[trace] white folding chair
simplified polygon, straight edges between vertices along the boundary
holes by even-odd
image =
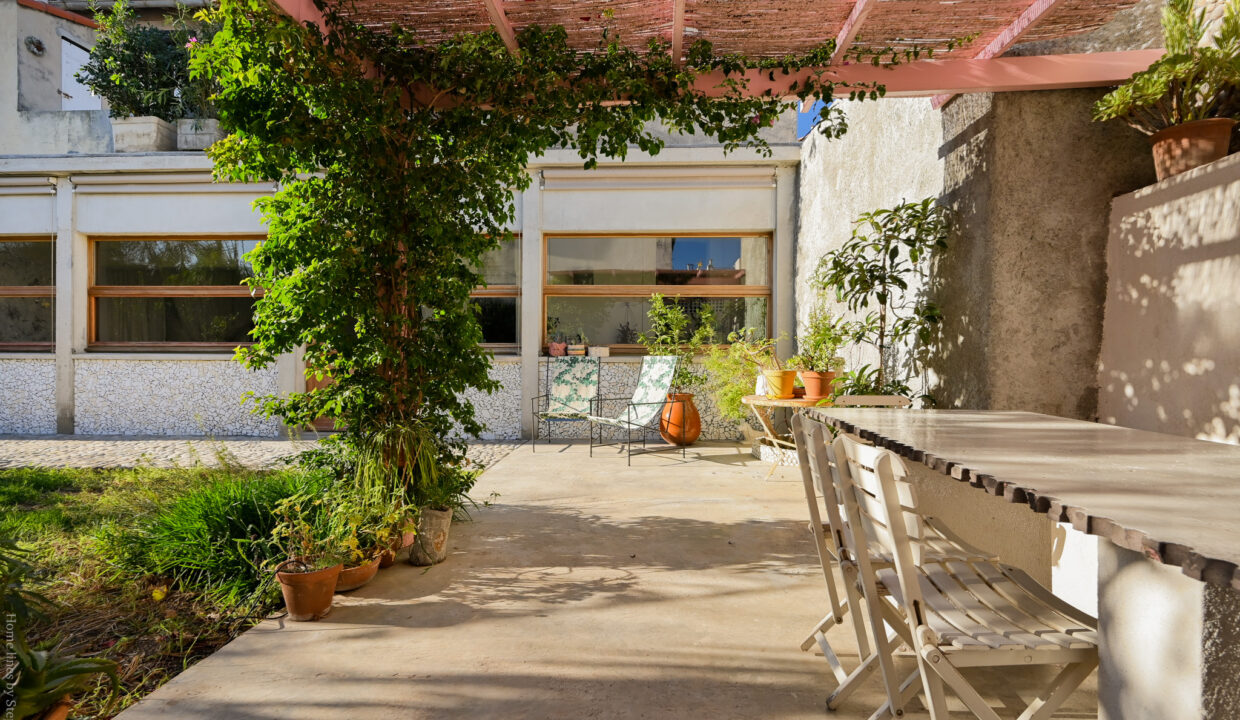
[[[903,461],[893,453],[842,435],[834,441],[835,457],[842,459],[837,472],[871,627],[890,712],[899,713],[916,692],[915,679],[920,674],[927,705],[934,720],[947,720],[945,687],[949,687],[975,716],[983,720],[1000,720],[998,716],[958,668],[1042,665],[1065,665],[1059,674],[1026,708],[1019,720],[1046,720],[1096,667],[1098,661],[1096,621],[1055,597],[1025,573],[994,561],[946,559],[937,557],[924,542],[926,523],[917,506],[916,494]],[[915,653],[919,672],[899,681],[883,625],[887,622]],[[871,560],[885,555],[894,561],[888,566]]]
[[[878,667],[878,658],[862,620],[868,613],[860,595],[856,554],[844,515],[839,487],[838,466],[832,444],[832,432],[828,425],[799,413],[792,422],[810,520],[809,528],[817,549],[830,603],[829,612],[819,621],[801,644],[801,649],[806,652],[817,643],[837,680],[837,686],[827,699],[827,709],[834,709]],[[996,559],[991,555],[969,545],[933,520],[926,522],[924,541],[928,551],[936,556],[967,561]],[[831,629],[844,623],[844,615],[853,612],[853,625],[860,661],[852,671],[847,671],[826,636]],[[885,567],[891,567],[890,556],[872,558],[872,562]],[[838,571],[843,579],[843,602],[833,571]]]

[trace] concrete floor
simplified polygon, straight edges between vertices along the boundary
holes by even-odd
[[[635,458],[630,469],[612,450],[589,458],[586,446],[521,448],[485,472],[475,497],[499,494],[453,530],[449,560],[430,570],[399,564],[338,603],[329,618],[319,623],[264,622],[120,716],[124,719],[419,718],[866,718],[881,702],[876,678],[833,715],[824,712],[824,698],[834,684],[823,658],[798,650],[803,635],[824,612],[825,591],[805,524],[804,500],[797,471],[782,469],[772,474],[737,445],[694,447],[686,461],[670,453]],[[1002,714],[1014,716],[1044,673],[986,677],[983,690]],[[1092,679],[1055,717],[1095,718],[1096,694]],[[831,635],[850,668],[857,656],[846,626]],[[927,718],[916,700],[905,717]]]

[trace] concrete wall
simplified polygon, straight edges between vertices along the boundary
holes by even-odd
[[[18,5],[15,0],[0,0],[0,155],[28,154],[99,153],[112,151],[111,127],[106,110],[78,111],[60,111],[59,94],[61,34],[86,47],[94,46],[93,31],[85,26]],[[36,37],[44,43],[47,52],[38,59],[26,49],[24,41],[27,36]]]
[[[1099,419],[1118,425],[1240,445],[1240,154],[1115,199],[1113,208],[1107,257],[1109,276],[1098,379],[1100,388]]]

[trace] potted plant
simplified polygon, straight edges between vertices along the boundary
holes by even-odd
[[[108,12],[100,12],[94,15],[99,27],[89,61],[75,77],[107,101],[110,109],[115,152],[142,152],[175,150],[176,134],[172,124],[180,115],[180,89],[186,86],[188,78],[188,56],[186,47],[177,44],[170,31],[138,23],[126,0],[117,0]]]
[[[338,539],[344,555],[344,563],[335,588],[336,593],[361,588],[374,578],[384,557],[391,552],[394,563],[394,547],[397,552],[403,545],[403,530],[412,509],[404,502],[403,493],[395,493],[387,486],[361,486],[351,482],[346,485],[342,481],[331,506],[332,536]]]
[[[691,391],[702,385],[704,377],[695,364],[697,356],[704,346],[713,340],[715,329],[714,313],[709,305],[702,305],[693,318],[678,297],[669,302],[659,293],[651,297],[648,315],[650,331],[640,334],[639,339],[650,355],[673,355],[679,358],[660,418],[659,433],[667,443],[682,446],[692,445],[701,435],[701,420]]]
[[[330,525],[330,516],[322,498],[314,498],[307,494],[298,494],[282,500],[274,509],[279,520],[273,530],[273,537],[285,548],[288,559],[276,566],[276,578],[280,585],[289,618],[295,621],[315,621],[324,617],[331,611],[332,599],[343,564],[339,556],[339,548]]]
[[[218,86],[214,81],[196,72],[189,72],[179,90],[180,117],[176,122],[176,148],[182,151],[193,151],[204,150],[223,137],[211,98]],[[187,7],[178,5],[178,15],[173,19],[172,32],[174,43],[183,47],[191,54],[198,48],[212,39],[218,30],[215,26],[200,21],[191,16]]]
[[[753,329],[747,328],[743,331],[731,333],[728,338],[736,353],[759,371],[760,381],[755,384],[755,393],[763,394],[772,399],[789,399],[795,397],[795,388],[796,370],[785,367],[778,359],[776,352],[777,339],[759,337]]]
[[[811,314],[800,341],[800,353],[790,359],[788,365],[798,371],[805,390],[805,398],[809,400],[819,400],[831,396],[833,382],[846,363],[837,353],[849,338],[848,324],[833,317],[820,302]]]
[[[586,356],[588,348],[588,339],[583,329],[578,330],[572,341],[566,346],[566,354],[570,356]]]
[[[1195,12],[1193,0],[1170,0],[1161,13],[1166,54],[1147,69],[1133,75],[1129,81],[1101,99],[1094,107],[1094,120],[1099,121],[1121,119],[1150,137],[1157,177],[1161,180],[1224,157],[1227,153],[1236,116],[1240,111],[1240,0],[1229,0],[1214,38],[1207,42],[1208,27],[1205,8]]]

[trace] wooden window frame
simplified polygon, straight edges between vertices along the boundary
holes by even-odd
[[[772,298],[771,272],[773,274],[774,246],[773,232],[738,232],[730,234],[719,232],[635,233],[596,232],[592,233],[548,233],[543,235],[541,282],[543,287],[541,314],[542,319],[541,346],[545,350],[549,341],[547,330],[547,298],[552,297],[595,297],[648,299],[654,294],[687,296],[705,298],[730,298],[761,297],[767,300],[766,335],[771,336],[773,325],[770,309]],[[763,285],[553,285],[547,283],[549,269],[549,245],[552,240],[563,238],[666,238],[707,238],[756,237],[765,238],[767,245],[768,267],[767,283]],[[606,345],[616,355],[645,355],[645,345],[612,343]]]
[[[51,234],[45,235],[24,235],[0,236],[0,242],[47,242],[52,249],[51,262],[53,283],[47,286],[0,286],[0,298],[52,298],[54,304],[56,297],[55,270],[55,236]],[[0,342],[0,353],[32,352],[37,353],[55,353],[55,341],[47,342]],[[55,331],[55,313],[53,309],[53,338]]]
[[[179,342],[157,341],[102,342],[97,339],[97,298],[161,298],[180,297],[203,298],[232,298],[241,297],[257,299],[263,296],[263,289],[252,289],[243,285],[229,286],[190,286],[156,285],[127,286],[117,285],[96,285],[96,261],[98,243],[134,241],[175,241],[248,240],[261,241],[266,239],[266,235],[217,235],[91,236],[88,242],[88,328],[87,351],[100,352],[149,352],[153,353],[230,352],[237,348],[251,346],[254,342]]]
[[[496,354],[511,355],[520,354],[520,307],[521,301],[520,270],[522,234],[518,232],[513,232],[513,239],[517,244],[518,272],[518,284],[478,286],[470,294],[470,298],[515,298],[517,302],[517,324],[516,331],[518,342],[510,343],[479,343],[481,347]]]

